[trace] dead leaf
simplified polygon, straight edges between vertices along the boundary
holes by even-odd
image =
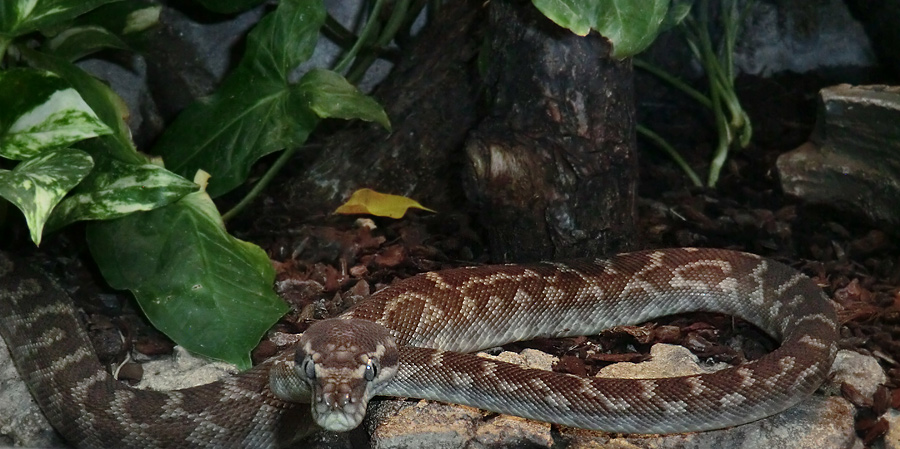
[[[409,208],[416,208],[432,212],[436,211],[427,208],[415,201],[406,197],[395,195],[381,193],[367,188],[363,188],[354,192],[348,200],[333,212],[337,214],[368,214],[378,216],[383,216],[397,219],[402,218]]]

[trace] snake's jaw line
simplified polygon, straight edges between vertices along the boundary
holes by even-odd
[[[364,418],[369,400],[392,378],[398,367],[398,351],[393,339],[385,328],[375,323],[362,320],[348,320],[332,319],[314,323],[304,334],[297,346],[293,369],[293,377],[303,382],[311,393],[311,409],[313,417],[319,426],[332,431],[348,431],[358,426]],[[294,384],[293,380],[287,380],[282,383]]]
[[[345,391],[345,385],[335,385],[337,382],[328,382],[324,387],[317,385],[314,391],[314,401],[311,405],[313,416],[319,426],[331,431],[342,432],[354,429],[361,423],[366,413],[369,396],[368,392],[355,392]],[[363,386],[363,390],[368,390],[367,386]]]

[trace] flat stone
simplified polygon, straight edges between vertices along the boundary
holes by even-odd
[[[878,86],[852,86],[843,84],[823,89],[820,93],[819,111],[816,126],[808,142],[779,157],[776,164],[784,192],[814,204],[829,205],[843,211],[864,216],[880,227],[894,230],[900,223],[900,208],[896,207],[896,200],[900,195],[900,87]]]

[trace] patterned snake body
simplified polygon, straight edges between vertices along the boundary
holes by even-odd
[[[364,414],[366,400],[374,394],[443,400],[566,425],[621,432],[662,433],[713,429],[745,423],[783,411],[812,393],[826,377],[835,352],[839,325],[832,305],[814,282],[783,264],[743,253],[706,249],[673,249],[622,254],[609,260],[467,268],[425,274],[397,282],[343,314],[338,321],[327,320],[311,327],[300,341],[296,362],[290,350],[245,373],[216,383],[175,392],[139,392],[112,381],[94,357],[68,301],[56,287],[44,289],[33,273],[0,256],[0,329],[42,409],[67,439],[85,447],[120,446],[155,447],[271,446],[287,442],[310,410],[278,399],[309,401],[310,390],[322,393],[313,398],[312,416],[333,429],[353,425]],[[462,353],[527,338],[593,334],[604,328],[686,311],[714,311],[743,317],[783,342],[780,348],[753,362],[709,374],[662,379],[591,379],[526,369]],[[354,331],[357,320],[383,326],[394,341],[372,337],[377,331]],[[327,331],[337,326],[343,336],[329,340]],[[338,354],[340,364],[323,356],[324,352]],[[396,360],[389,346],[397,344]],[[338,375],[337,381],[321,374]]]

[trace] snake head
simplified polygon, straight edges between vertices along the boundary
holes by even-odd
[[[294,368],[296,376],[308,385],[311,396],[311,412],[318,425],[331,431],[347,431],[357,427],[365,416],[368,402],[397,373],[399,357],[397,345],[387,329],[375,322],[353,319],[331,319],[317,322],[304,332],[297,347]]]

